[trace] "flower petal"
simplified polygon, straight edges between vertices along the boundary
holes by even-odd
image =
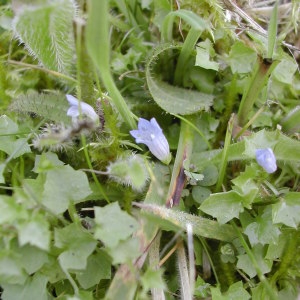
[[[158,123],[157,122],[155,118],[152,118],[150,121],[151,124],[153,129],[154,130],[158,132],[162,132],[162,130]]]
[[[138,130],[131,130],[130,133],[136,140],[136,143],[142,143],[146,145],[149,149],[153,155],[163,162],[167,164],[171,161],[171,155],[168,142],[162,131],[155,118],[153,118],[149,121],[140,117],[138,124]]]
[[[100,122],[99,121],[99,117],[93,108],[93,107],[86,103],[82,101],[78,101],[74,96],[70,95],[66,95],[66,97],[70,105],[70,107],[67,112],[67,115],[73,117],[74,121],[76,121],[76,117],[77,117],[81,114],[85,115],[91,119],[96,123]]]
[[[77,106],[78,106],[79,101],[74,96],[67,94],[66,97],[70,105]]]
[[[67,115],[72,117],[72,118],[80,116],[79,115],[79,111],[77,106],[72,106],[68,109],[67,114]]]

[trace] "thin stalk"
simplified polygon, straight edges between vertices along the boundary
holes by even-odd
[[[83,149],[86,161],[90,170],[94,181],[96,185],[103,197],[106,201],[108,203],[110,203],[110,201],[98,179],[95,173],[94,171],[93,173],[93,168],[89,155],[87,148],[86,139],[84,135],[81,135],[81,142],[83,146]]]
[[[65,79],[76,84],[77,80],[64,74],[51,70],[45,68],[40,66],[35,65],[22,62],[11,60],[7,60],[7,63],[19,66],[26,68],[35,69],[41,71],[42,71],[49,74],[60,78]]]
[[[179,273],[180,277],[181,293],[181,299],[186,300],[192,300],[192,296],[188,271],[186,256],[183,242],[181,241],[178,246],[177,250],[178,264]]]
[[[150,248],[149,249],[149,264],[152,269],[157,270],[159,269],[159,261],[160,257],[159,252],[161,235],[162,235],[161,231],[158,232],[158,233],[151,244]],[[164,300],[165,298],[164,292],[162,288],[151,288],[152,299],[155,300]]]
[[[171,181],[168,193],[167,201],[166,205],[171,207],[174,205],[178,205],[180,200],[181,194],[185,184],[186,178],[184,172],[184,168],[183,164],[189,165],[190,160],[193,146],[194,132],[188,124],[184,122],[181,122],[181,126],[179,139],[176,156],[172,173]],[[190,115],[189,119],[190,121],[194,120],[194,117]]]
[[[181,120],[185,122],[199,134],[206,144],[207,145],[209,150],[212,150],[212,147],[208,140],[206,138],[203,132],[200,130],[192,123],[187,119],[179,115],[175,114],[172,114],[176,117]]]
[[[268,46],[267,57],[271,59],[273,58],[274,51],[276,46],[277,38],[278,17],[278,1],[276,1],[274,6],[272,12],[268,28]]]
[[[194,292],[195,282],[195,263],[194,248],[193,233],[193,229],[192,224],[188,223],[187,224],[187,238],[188,252],[189,270],[189,283],[192,296]]]
[[[101,1],[97,0],[88,0],[88,19],[86,31],[86,40],[88,53],[89,53],[99,72],[103,82],[111,98],[113,103],[123,119],[132,130],[136,127],[136,123],[130,110],[115,83],[110,68],[110,48],[109,25],[109,0],[105,0]]]
[[[209,252],[208,247],[206,241],[203,237],[199,236],[198,237],[198,238],[200,241],[202,245],[204,251],[207,256],[209,262],[213,273],[217,284],[218,285],[220,286],[220,281],[218,277],[218,274],[214,265],[213,261]]]
[[[82,44],[81,46],[82,38],[82,27],[77,25],[77,29],[76,34],[77,34],[76,41],[77,62],[77,96],[80,102],[80,100],[82,95],[81,86],[81,65],[82,67],[81,60],[81,50]],[[93,170],[93,168],[87,148],[86,138],[82,133],[81,138],[81,140],[82,146],[87,164],[90,170]],[[94,172],[92,172],[92,176],[95,183],[100,192],[107,203],[110,203],[109,199],[105,193],[103,188]]]
[[[260,60],[257,64],[252,76],[244,93],[242,98],[238,113],[238,123],[242,128],[247,122],[249,112],[252,112],[253,106],[259,95],[262,90],[267,83],[268,80],[271,73],[277,64],[279,62],[275,61],[270,62],[266,60]]]
[[[248,129],[261,113],[264,111],[265,108],[266,102],[265,105],[262,106],[254,115],[244,126],[239,132],[236,136],[235,139],[238,140],[238,138],[242,136],[244,132]]]
[[[219,192],[222,184],[224,180],[226,168],[227,167],[228,155],[228,150],[231,142],[232,132],[234,121],[234,115],[233,113],[228,123],[224,145],[223,151],[222,152],[222,156],[220,164],[220,170],[218,179],[215,190],[217,192]]]

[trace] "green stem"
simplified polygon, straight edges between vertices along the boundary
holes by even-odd
[[[181,122],[181,126],[177,152],[172,173],[171,181],[168,194],[167,202],[167,206],[173,207],[173,205],[178,205],[180,200],[181,195],[185,182],[186,177],[184,173],[184,168],[183,164],[189,165],[190,160],[193,146],[194,132],[189,125],[185,122]],[[192,121],[194,120],[194,116],[190,116],[188,120]]]
[[[223,152],[222,150],[222,155],[220,165],[220,170],[218,180],[217,182],[215,191],[218,192],[219,192],[222,184],[224,180],[226,168],[227,168],[228,154],[229,154],[228,150],[231,142],[232,131],[234,122],[234,115],[233,113],[228,123],[224,145]]]
[[[98,179],[96,175],[93,171],[93,167],[91,162],[87,148],[86,141],[86,139],[84,135],[81,135],[81,141],[83,148],[84,153],[86,161],[88,165],[88,166],[92,173],[91,172],[94,181],[96,185],[103,197],[106,201],[108,203],[110,203],[110,201]]]
[[[77,26],[77,35],[76,44],[77,58],[78,56],[77,63],[77,93],[78,99],[81,99],[82,93],[81,86],[81,81],[82,77],[81,72],[82,63],[81,59],[82,47],[81,49],[82,33],[82,28],[81,26]],[[81,137],[81,141],[86,161],[90,170],[93,170],[93,168],[88,151],[86,140],[86,138],[82,133]],[[107,203],[110,203],[109,199],[105,193],[103,188],[98,179],[95,173],[92,173],[92,176],[95,183],[100,192]]]
[[[40,66],[29,64],[22,62],[12,60],[8,60],[6,61],[10,64],[16,65],[27,68],[34,69],[41,71],[42,71],[49,74],[60,78],[65,79],[73,83],[75,83],[77,82],[76,79],[73,78],[58,72],[51,70],[45,68]]]
[[[238,138],[242,136],[244,132],[248,129],[257,118],[264,110],[265,109],[265,105],[263,105],[254,115],[244,126],[239,132],[236,136],[235,139],[238,140]]]
[[[160,241],[162,233],[159,231],[152,242],[150,247],[149,250],[149,265],[151,269],[155,270],[159,270],[159,265],[160,257],[159,253],[160,247]],[[165,297],[164,292],[162,288],[151,288],[152,299],[165,299]]]
[[[178,266],[181,288],[181,299],[186,300],[192,300],[192,296],[188,271],[188,269],[185,251],[183,241],[181,241],[178,245],[177,252],[178,262]]]
[[[203,132],[192,123],[188,120],[185,118],[181,116],[176,114],[171,114],[173,115],[179,119],[185,122],[199,134],[206,144],[208,146],[209,150],[212,150],[212,147],[208,140],[206,138]]]
[[[248,85],[244,94],[243,95],[239,109],[238,114],[238,121],[240,126],[243,127],[247,122],[248,116],[251,111],[256,100],[257,100],[260,93],[266,84],[268,80],[271,73],[277,64],[279,62],[275,61],[269,62],[264,60],[260,60],[257,64],[252,76],[252,77],[249,81]]]

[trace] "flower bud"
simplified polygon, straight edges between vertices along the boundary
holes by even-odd
[[[273,173],[277,170],[276,159],[276,158],[271,148],[267,148],[263,149],[257,149],[256,152],[256,159],[258,164],[264,168],[267,173]]]

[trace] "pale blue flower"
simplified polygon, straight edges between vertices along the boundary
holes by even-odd
[[[277,169],[276,158],[271,148],[266,148],[264,149],[257,149],[256,152],[256,159],[258,164],[264,168],[267,173],[274,173]]]
[[[149,149],[153,155],[163,162],[167,164],[171,161],[171,156],[168,142],[162,131],[155,118],[153,118],[149,121],[143,118],[139,118],[138,126],[138,130],[133,130],[129,133],[136,139],[136,143],[142,143],[146,145]]]
[[[93,108],[93,107],[86,103],[82,101],[79,101],[78,99],[71,95],[66,95],[66,97],[70,105],[70,107],[67,112],[67,115],[72,117],[73,121],[77,121],[77,120],[80,115],[84,115],[86,116],[96,123],[100,122],[99,121],[99,117]]]

